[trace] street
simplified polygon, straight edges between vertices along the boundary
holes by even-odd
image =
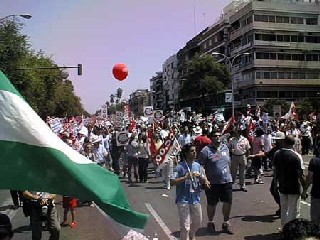
[[[264,184],[252,184],[253,179],[247,179],[246,181],[248,192],[244,192],[240,191],[237,185],[234,185],[233,204],[230,222],[235,235],[228,235],[221,232],[222,217],[221,208],[221,204],[219,204],[216,212],[215,222],[217,231],[214,235],[214,239],[234,239],[261,240],[276,239],[280,226],[280,219],[274,215],[277,206],[269,192],[270,183],[272,178],[272,172],[265,172],[263,179]],[[179,221],[177,208],[174,202],[175,196],[175,189],[167,190],[163,188],[162,178],[155,179],[153,174],[150,174],[148,183],[137,183],[131,184],[127,183],[125,179],[120,179],[133,209],[150,215],[144,234],[152,239],[156,237],[159,239],[179,239]],[[107,220],[103,217],[95,207],[85,206],[80,206],[76,211],[76,220],[78,224],[77,228],[63,227],[61,231],[61,240],[76,239],[113,239],[112,229],[109,228]],[[21,207],[17,210],[11,210],[10,205],[12,204],[9,190],[4,190],[0,192],[0,210],[9,215],[12,221],[15,234],[13,239],[31,239],[31,232],[29,226],[29,219],[24,217]],[[203,191],[202,196],[203,224],[197,235],[198,240],[212,239],[212,235],[209,235],[206,230],[206,198]],[[301,208],[301,217],[309,219],[310,199],[306,201],[302,201]],[[61,219],[63,212],[61,202],[57,200],[57,207]],[[311,157],[312,156],[304,156],[304,161],[306,168]],[[47,239],[48,232],[44,231],[44,235],[43,239]]]

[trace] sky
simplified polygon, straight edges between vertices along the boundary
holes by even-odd
[[[93,113],[101,107],[119,87],[123,89],[123,97],[129,99],[130,94],[139,89],[150,89],[150,80],[157,72],[162,71],[162,65],[168,58],[184,47],[187,42],[204,29],[214,23],[220,16],[223,9],[232,0],[67,0],[0,0],[0,18],[13,14],[29,13],[33,16],[30,20],[20,19],[25,24],[21,32],[27,36],[32,49],[37,51],[42,50],[60,66],[72,66],[83,65],[83,75],[78,77],[76,69],[69,69],[69,77],[75,88],[75,94],[80,97],[84,107],[89,113]],[[126,64],[129,72],[128,77],[122,82],[115,79],[112,73],[112,67],[118,63]]]

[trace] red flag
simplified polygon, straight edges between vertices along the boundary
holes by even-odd
[[[224,128],[222,132],[222,134],[228,133],[231,129],[231,128],[235,122],[235,119],[233,115],[228,121]]]

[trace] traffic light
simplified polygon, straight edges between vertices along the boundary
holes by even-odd
[[[82,64],[78,64],[77,68],[78,70],[78,75],[81,76],[82,74]]]

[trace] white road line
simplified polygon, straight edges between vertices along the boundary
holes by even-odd
[[[161,218],[149,203],[145,203],[146,206],[149,211],[158,223],[167,236],[169,240],[176,240],[176,238],[175,237],[171,235],[171,231],[170,230],[166,225]]]
[[[305,201],[301,200],[301,203],[310,207],[311,205],[311,204]]]

